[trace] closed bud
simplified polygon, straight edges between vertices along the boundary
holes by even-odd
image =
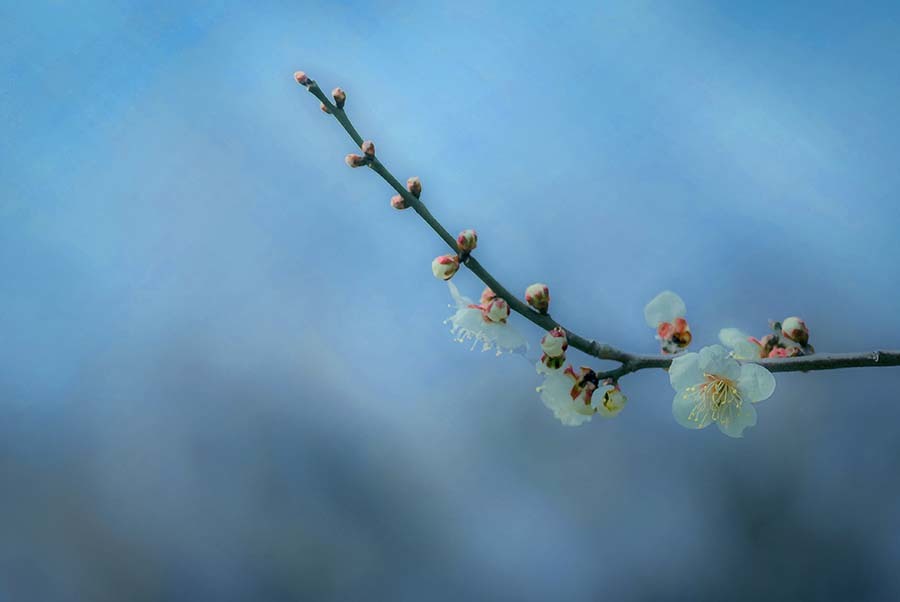
[[[471,229],[461,231],[457,238],[458,249],[463,252],[470,252],[477,247],[477,234],[475,230]]]
[[[782,321],[781,326],[783,336],[792,341],[804,346],[808,345],[809,335],[809,331],[804,321],[798,317],[789,317]]]
[[[482,313],[484,320],[496,323],[505,323],[510,313],[510,309],[506,301],[499,297],[494,297],[487,305],[482,307]]]
[[[407,189],[417,200],[420,196],[422,191],[422,185],[418,177],[412,177],[407,180]]]
[[[545,334],[540,343],[543,353],[550,357],[556,357],[563,356],[568,346],[567,337],[565,331],[558,327],[556,327]]]
[[[366,158],[362,156],[354,154],[349,154],[344,158],[347,165],[353,168],[360,167],[366,165]]]
[[[346,100],[346,94],[340,87],[336,87],[332,92],[332,96],[338,109],[343,108]]]
[[[442,280],[450,280],[459,269],[459,258],[455,255],[443,255],[435,258],[432,263],[432,270],[435,277]]]
[[[530,306],[542,313],[546,312],[549,306],[550,299],[548,286],[541,283],[535,283],[526,288],[525,295],[525,300]]]
[[[401,210],[408,208],[405,199],[400,195],[394,195],[391,199],[391,205],[394,209]]]
[[[327,114],[331,114],[331,110],[323,103],[320,103],[320,110],[325,113]]]
[[[375,157],[375,144],[371,141],[364,141],[360,147],[364,154],[369,157]]]
[[[310,80],[305,72],[301,71],[297,71],[293,74],[295,79],[298,84],[306,86],[309,84]]]
[[[565,353],[555,357],[548,356],[546,353],[543,353],[540,359],[541,363],[549,369],[552,370],[556,370],[560,368],[565,364],[566,358]]]

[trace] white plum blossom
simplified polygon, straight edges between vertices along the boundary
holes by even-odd
[[[597,414],[603,418],[612,418],[618,415],[624,408],[627,402],[627,397],[621,391],[617,385],[606,385],[603,394],[600,398],[600,402],[597,405]]]
[[[646,305],[644,311],[646,323],[657,331],[656,338],[660,341],[662,353],[673,354],[681,352],[690,344],[692,337],[686,317],[686,306],[683,300],[675,292],[665,291],[659,294]]]
[[[483,352],[495,347],[497,356],[505,351],[510,352],[525,352],[528,347],[527,341],[520,333],[507,323],[510,308],[503,299],[495,296],[483,305],[474,304],[471,299],[461,295],[458,289],[453,283],[448,281],[448,285],[456,310],[444,323],[451,323],[451,333],[455,335],[455,340],[461,342],[472,339],[472,350],[481,342]]]
[[[565,426],[577,426],[590,421],[597,410],[592,404],[593,386],[577,387],[577,378],[571,367],[565,370],[552,370],[545,367],[542,363],[538,362],[536,367],[538,372],[544,375],[544,382],[537,389],[543,402],[553,413],[556,418]]]
[[[702,348],[699,353],[688,353],[675,358],[669,369],[670,381],[676,392],[672,409],[676,421],[686,428],[701,429],[715,422],[723,433],[732,437],[741,437],[744,429],[755,425],[757,421],[756,410],[752,404],[769,398],[775,390],[775,380],[772,374],[761,366],[751,363],[739,364],[720,344]]]

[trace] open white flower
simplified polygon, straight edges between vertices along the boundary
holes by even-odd
[[[565,426],[577,426],[590,421],[597,410],[592,404],[592,395],[595,389],[590,386],[582,388],[577,387],[577,379],[571,367],[564,370],[549,370],[540,362],[537,362],[537,371],[545,376],[543,384],[537,388],[543,402]]]
[[[521,334],[508,324],[506,318],[509,312],[508,305],[499,298],[494,298],[484,305],[476,305],[468,298],[461,295],[458,289],[451,281],[447,281],[457,311],[445,321],[451,323],[451,333],[455,335],[455,340],[461,342],[472,339],[472,350],[481,342],[483,352],[495,347],[497,356],[505,351],[522,353],[528,349],[527,341]]]
[[[741,437],[744,429],[755,425],[757,421],[756,411],[752,404],[769,398],[775,390],[775,380],[772,374],[761,366],[752,363],[740,364],[719,344],[701,349],[699,353],[688,353],[674,359],[669,369],[670,382],[677,393],[673,400],[673,415],[678,423],[687,428],[696,429],[704,428],[715,421],[724,434],[733,437]]]

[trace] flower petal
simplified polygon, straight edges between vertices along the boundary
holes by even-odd
[[[699,429],[704,428],[712,422],[709,412],[705,412],[702,407],[697,407],[699,402],[695,397],[688,395],[684,391],[680,391],[675,394],[672,406],[672,412],[675,419],[678,423],[686,428],[693,429]]]
[[[684,317],[686,314],[686,307],[684,301],[676,293],[669,291],[664,291],[658,295],[645,306],[644,313],[647,324],[654,329],[661,323],[666,322],[671,322],[678,317]]]
[[[746,401],[757,402],[767,399],[773,394],[776,384],[775,379],[771,372],[765,368],[757,364],[748,363],[741,366],[741,372],[737,384],[742,396]]]
[[[757,425],[757,415],[755,407],[749,403],[743,403],[738,411],[734,409],[729,413],[719,418],[718,425],[721,432],[731,437],[740,438],[745,428]]]
[[[681,392],[690,387],[698,384],[704,381],[704,377],[699,367],[699,355],[692,352],[676,357],[672,362],[668,371],[671,385],[676,391]]]
[[[719,331],[719,340],[727,347],[731,349],[733,357],[744,360],[757,359],[760,357],[760,346],[750,341],[750,336],[738,329],[734,328],[726,328]]]
[[[572,400],[570,393],[573,381],[560,370],[547,374],[543,384],[537,389],[543,402],[565,426],[578,426],[592,419],[592,412],[588,414],[580,413],[578,404],[584,404],[579,400]]]
[[[699,353],[699,368],[702,373],[718,375],[729,379],[735,381],[739,378],[741,371],[740,365],[737,361],[730,357],[726,349],[720,345],[714,345],[702,348]]]

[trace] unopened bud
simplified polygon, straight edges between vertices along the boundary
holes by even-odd
[[[310,80],[305,72],[301,71],[297,71],[294,73],[294,77],[297,83],[305,86],[309,84]]]
[[[443,255],[435,258],[432,263],[432,270],[435,277],[442,280],[450,280],[459,269],[459,258],[455,255]]]
[[[405,199],[400,195],[394,195],[391,199],[391,205],[394,209],[401,210],[408,208]]]
[[[482,313],[485,320],[496,323],[505,323],[510,313],[510,309],[506,301],[500,297],[496,297],[485,306],[483,306]]]
[[[464,230],[458,235],[457,240],[458,249],[463,252],[470,252],[477,247],[477,234],[475,230],[471,229]]]
[[[802,346],[806,346],[809,339],[809,331],[804,321],[798,317],[789,317],[782,321],[781,325],[782,331],[782,335],[790,340],[800,344]]]
[[[331,114],[331,110],[323,103],[320,103],[320,110],[325,113],[327,114]]]
[[[343,108],[346,100],[346,94],[340,87],[336,87],[332,92],[332,96],[338,109]]]
[[[407,189],[412,195],[418,199],[420,197],[422,190],[422,185],[420,179],[417,177],[412,177],[407,180]]]
[[[535,283],[526,288],[525,295],[525,299],[528,304],[539,312],[544,313],[546,312],[549,306],[550,299],[548,286],[542,283]]]
[[[565,364],[566,358],[565,353],[555,357],[548,356],[546,353],[542,353],[540,360],[543,365],[552,370],[556,370],[560,368]]]
[[[568,346],[567,337],[565,331],[558,327],[547,332],[542,339],[540,343],[543,353],[550,357],[558,357],[564,354]]]
[[[375,157],[375,144],[371,141],[364,141],[360,147],[364,154],[369,157]]]
[[[367,161],[365,157],[359,155],[353,154],[349,154],[344,158],[347,165],[353,168],[360,167],[366,165]]]
[[[480,297],[480,305],[485,306],[498,296],[489,287],[485,287]]]

